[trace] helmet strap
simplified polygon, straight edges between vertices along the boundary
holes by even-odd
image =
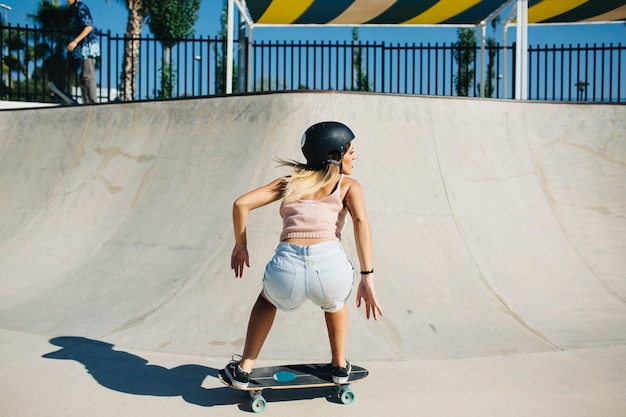
[[[326,162],[329,164],[333,164],[338,166],[340,169],[341,171],[342,167],[342,162],[345,155],[345,152],[341,151],[340,154],[340,160],[329,159],[328,158]]]
[[[330,160],[330,159],[326,161],[328,162],[326,163],[331,164],[338,166],[340,169],[341,171],[342,165],[342,161]]]

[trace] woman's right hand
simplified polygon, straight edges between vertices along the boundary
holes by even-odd
[[[235,273],[236,278],[240,278],[243,276],[244,264],[248,267],[250,267],[249,261],[249,257],[247,249],[244,245],[236,244],[232,252],[231,259],[231,269],[233,269]]]

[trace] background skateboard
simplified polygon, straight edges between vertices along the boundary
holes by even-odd
[[[50,81],[49,80],[48,85],[51,91],[60,98],[66,103],[70,105],[78,105],[79,103],[64,92],[55,85],[54,82]]]

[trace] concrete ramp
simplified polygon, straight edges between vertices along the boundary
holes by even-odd
[[[353,313],[349,352],[360,361],[463,357],[623,344],[626,334],[626,106],[548,104],[335,93],[294,93],[181,101],[2,112],[0,244],[0,268],[4,276],[0,293],[0,323],[3,328],[52,336],[77,335],[140,349],[224,357],[240,351],[249,309],[259,290],[263,267],[277,243],[280,224],[276,206],[262,209],[252,215],[249,229],[252,264],[243,281],[234,279],[228,265],[232,247],[231,204],[238,195],[286,173],[271,158],[299,158],[300,133],[310,124],[324,119],[344,121],[355,130],[358,159],[354,175],[364,186],[374,234],[376,279],[386,318],[374,324]],[[296,314],[280,316],[264,353],[269,358],[309,359],[327,355],[322,315],[310,305]],[[349,223],[345,245],[356,260]]]
[[[127,349],[161,354],[194,355],[221,360],[241,351],[249,311],[261,287],[262,270],[277,244],[281,225],[276,204],[253,212],[248,230],[252,267],[237,281],[228,265],[233,244],[231,206],[236,196],[288,173],[271,160],[276,157],[301,159],[298,142],[306,126],[322,120],[339,120],[351,126],[357,136],[355,176],[363,185],[373,232],[377,291],[386,314],[380,322],[367,321],[352,303],[348,355],[356,363],[417,363],[425,361],[547,353],[600,348],[617,349],[623,368],[626,337],[626,106],[515,102],[346,93],[291,93],[0,112],[0,323],[6,343],[17,334],[85,338]],[[310,304],[295,313],[279,315],[262,355],[262,361],[326,361],[329,353],[321,311]],[[344,245],[356,264],[356,251],[349,222]],[[625,403],[608,405],[613,410],[625,410]]]

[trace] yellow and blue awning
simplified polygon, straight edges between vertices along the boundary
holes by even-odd
[[[507,9],[516,16],[516,41],[515,98],[526,99],[528,74],[528,65],[527,61],[528,39],[527,33],[529,24],[557,24],[592,23],[626,21],[626,0],[229,0],[227,49],[226,92],[231,94],[233,70],[232,65],[234,19],[233,4],[237,6],[251,31],[253,26],[286,25],[341,25],[345,26],[380,25],[431,25],[472,26],[484,25],[493,18],[500,15]]]
[[[348,25],[477,25],[488,16],[510,1],[504,0],[245,0],[250,17],[254,24],[271,25],[296,25],[319,24]],[[528,23],[561,23],[600,22],[626,20],[626,0],[528,0]]]

